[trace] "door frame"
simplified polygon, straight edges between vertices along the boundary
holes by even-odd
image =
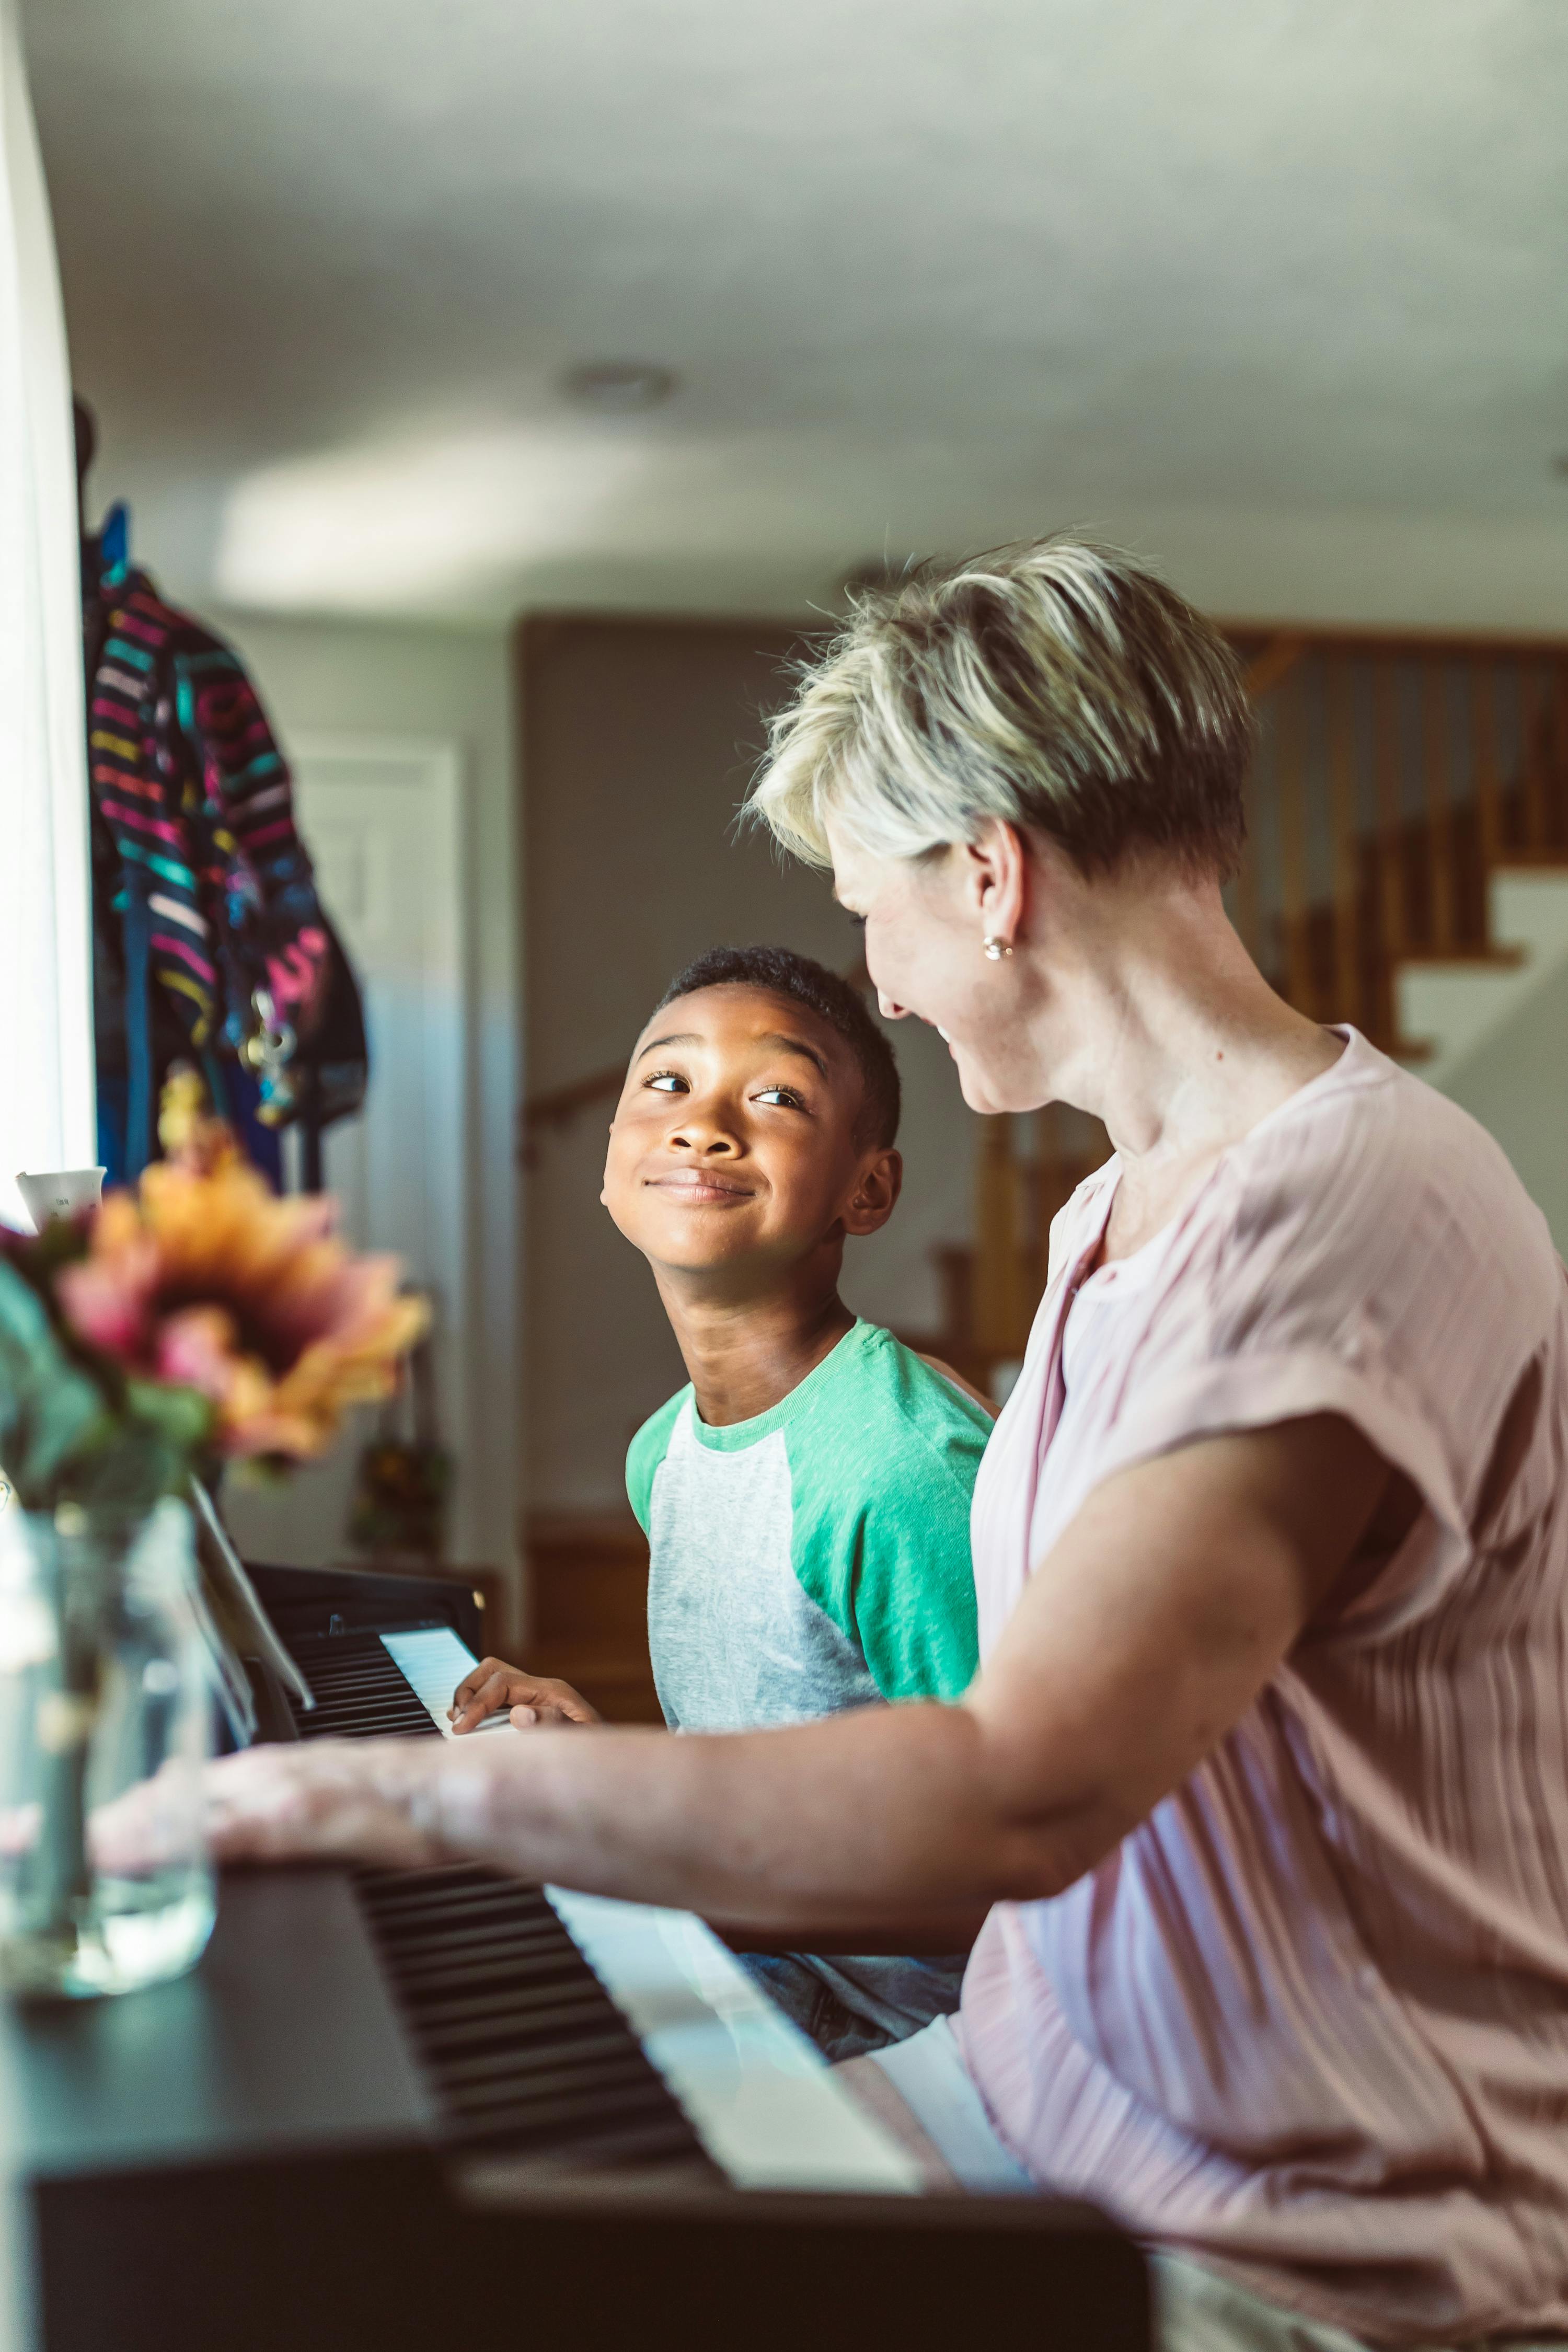
[[[408,784],[425,793],[440,848],[433,940],[438,963],[451,977],[459,1051],[449,1058],[431,1055],[423,1076],[426,1136],[450,1138],[450,1146],[426,1155],[432,1188],[428,1276],[437,1295],[437,1355],[443,1436],[454,1454],[447,1553],[456,1562],[476,1558],[478,1450],[471,1402],[479,1391],[480,1339],[476,1319],[475,1266],[470,1237],[479,1232],[474,1144],[479,1111],[475,1053],[472,957],[465,912],[468,900],[470,821],[468,780],[463,746],[454,739],[315,729],[291,734],[289,755],[298,791],[302,772],[316,762],[331,762],[351,774],[354,765],[406,770]],[[301,834],[310,845],[309,810],[301,809]],[[370,1084],[374,1086],[374,1044]]]

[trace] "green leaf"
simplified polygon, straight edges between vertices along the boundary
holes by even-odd
[[[211,1444],[214,1416],[209,1402],[194,1390],[109,1375],[97,1380],[64,1347],[43,1298],[11,1264],[0,1256],[0,1459],[25,1508],[47,1510],[65,1498],[101,1508],[148,1508],[163,1495],[183,1493],[192,1468]]]
[[[205,1448],[213,1433],[215,1415],[210,1401],[195,1389],[131,1379],[126,1385],[129,1414],[157,1431],[166,1443],[191,1455]]]
[[[113,1420],[101,1387],[66,1355],[41,1299],[11,1265],[0,1259],[0,1458],[25,1507],[47,1507],[66,1465],[103,1441]]]

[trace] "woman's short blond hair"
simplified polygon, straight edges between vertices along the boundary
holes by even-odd
[[[1244,783],[1255,727],[1236,655],[1212,625],[1143,566],[1121,552],[1063,534],[942,565],[927,565],[856,600],[850,623],[817,662],[804,667],[795,698],[772,722],[769,757],[747,806],[792,852],[815,864],[828,864],[826,820],[873,855],[912,857],[972,837],[986,818],[1000,817],[1048,835],[1087,873],[1108,870],[1140,850],[1171,855],[1195,870],[1229,873],[1245,839]]]

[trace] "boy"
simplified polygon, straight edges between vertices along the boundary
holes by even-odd
[[[880,1229],[900,1195],[900,1082],[890,1046],[854,989],[821,966],[783,949],[712,950],[675,980],[637,1044],[611,1130],[603,1199],[619,1230],[647,1257],[691,1379],[636,1435],[627,1460],[627,1492],[649,1542],[648,1639],[659,1699],[670,1728],[698,1733],[784,1725],[860,1705],[919,1697],[956,1700],[976,1671],[976,1627],[969,1544],[970,1494],[991,1423],[986,1409],[952,1379],[844,1307],[837,1288],[845,1240]],[[752,1973],[835,2060],[883,2045],[957,2008],[963,1955],[932,1958],[747,1955]],[[596,1720],[578,1693],[487,1658],[458,1687],[450,1715],[459,1733],[507,1705],[519,1724]]]

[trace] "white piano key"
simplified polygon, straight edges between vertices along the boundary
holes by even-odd
[[[819,2052],[770,2001],[706,1924],[691,1914],[547,1887],[545,1892],[569,1934],[637,2035],[647,2056],[686,2111],[710,2157],[738,2188],[919,2194],[920,2176],[914,2160],[842,2088]],[[477,1661],[459,1638],[447,1628],[379,1637],[445,1737],[454,1737],[446,1715],[455,1687]],[[505,1714],[486,1725],[511,1730]]]
[[[478,1662],[461,1639],[447,1627],[380,1635],[383,1645],[409,1683],[444,1738],[456,1738],[447,1715],[457,1685]],[[487,1718],[479,1729],[482,1732],[510,1729],[509,1715],[501,1711]]]
[[[637,2033],[647,2056],[684,2106],[710,2155],[738,2188],[914,2193],[921,2185],[915,2163],[840,2085],[819,2052],[765,1997],[709,1927],[693,1915],[549,1887],[544,1891],[577,1946]]]

